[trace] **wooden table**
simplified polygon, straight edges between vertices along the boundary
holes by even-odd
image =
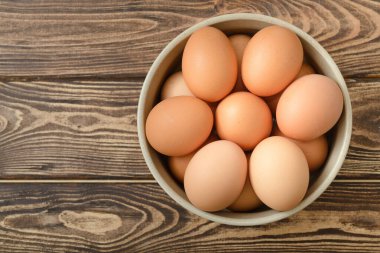
[[[380,5],[378,1],[214,1],[200,1],[192,3],[181,1],[126,1],[122,0],[98,1],[61,1],[55,0],[0,1],[0,252],[253,252],[380,252]],[[156,184],[146,166],[139,148],[136,127],[136,114],[139,92],[146,74],[154,59],[167,43],[185,29],[204,19],[221,14],[238,12],[262,13],[285,20],[303,29],[319,41],[333,57],[345,77],[351,95],[353,111],[353,132],[350,149],[343,167],[334,182],[316,202],[292,217],[269,225],[253,227],[236,227],[217,224],[201,218],[186,211],[177,204]]]

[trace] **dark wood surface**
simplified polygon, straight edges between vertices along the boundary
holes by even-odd
[[[143,79],[127,81],[110,81],[106,80],[88,81],[50,81],[4,82],[0,83],[0,107],[2,111],[0,118],[0,131],[2,124],[0,159],[0,176],[4,179],[39,179],[43,178],[58,179],[107,179],[153,179],[141,154],[137,137],[136,114],[139,92]],[[380,179],[380,101],[380,78],[345,79],[351,95],[353,111],[353,134],[350,148],[347,158],[338,178],[343,179]]]
[[[0,1],[0,252],[277,252],[380,252],[380,3],[376,1],[217,1],[89,1],[32,0],[28,1]],[[282,221],[263,226],[245,228],[220,225],[201,218],[186,211],[167,196],[155,182],[145,164],[138,143],[136,125],[137,102],[143,80],[154,59],[167,43],[182,31],[201,20],[221,14],[238,12],[260,13],[280,18],[296,25],[317,39],[333,57],[345,77],[351,97],[353,110],[353,133],[348,156],[335,181],[317,201],[300,213]]]
[[[184,3],[183,1],[126,1],[122,0],[96,1],[89,0],[79,1],[38,0],[26,1],[16,1],[10,0],[0,2],[0,18],[2,22],[0,32],[4,37],[0,46],[0,75],[7,77],[40,77],[95,76],[144,77],[154,59],[167,43],[186,28],[204,19],[221,14],[243,12],[260,13],[280,18],[296,25],[315,37],[331,54],[345,76],[378,76],[380,69],[378,36],[380,23],[379,18],[379,1],[281,1],[275,0],[237,1],[201,1]]]
[[[334,182],[325,193],[313,204],[301,212],[288,219],[268,225],[253,227],[238,227],[217,224],[198,217],[186,211],[172,200],[154,183],[136,183],[117,184],[8,184],[0,186],[1,207],[0,212],[0,244],[3,252],[13,252],[17,250],[27,252],[55,251],[76,252],[108,252],[112,251],[129,252],[243,252],[251,251],[266,252],[348,252],[379,252],[380,224],[378,208],[380,204],[380,185],[376,182]]]

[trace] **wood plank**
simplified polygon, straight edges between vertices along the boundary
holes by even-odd
[[[74,81],[69,83],[63,82],[12,82],[0,84],[0,159],[1,177],[33,178],[54,177],[60,178],[81,177],[94,177],[98,178],[117,177],[134,178],[145,177],[148,173],[139,148],[136,130],[136,106],[141,82],[132,81],[128,82],[108,82]]]
[[[4,82],[0,84],[0,179],[41,179],[45,178],[56,179],[152,179],[141,154],[137,137],[136,120],[137,104],[142,78],[129,81],[98,81]],[[380,123],[380,80],[347,79],[353,107],[353,133],[350,150],[345,163],[337,178],[343,179],[380,179],[380,132],[378,127]]]
[[[313,252],[380,252],[380,199],[376,197],[380,194],[380,187],[378,183],[346,183],[334,182],[318,200],[306,209],[288,219],[267,225],[252,227],[236,227],[217,224],[201,218],[186,211],[169,198],[156,184],[109,184],[105,185],[89,184],[0,184],[0,243],[2,252],[153,252],[210,252],[211,247],[215,252],[245,252],[249,251],[274,252]]]
[[[380,178],[380,95],[380,78],[372,81],[364,80],[360,81],[350,80],[346,80],[349,90],[353,111],[353,125],[351,142],[349,151],[343,167],[339,174],[339,178],[353,178],[351,179],[366,178],[371,179]]]
[[[1,178],[120,178],[147,179],[151,178],[139,149],[136,126],[136,108],[141,80],[128,82],[88,81],[68,82],[9,82],[0,84],[0,156]],[[350,151],[339,178],[380,178],[380,152],[379,148],[380,142],[379,120],[380,94],[380,82],[355,80],[351,79],[347,81],[350,90],[354,112],[353,134]]]
[[[154,59],[167,43],[185,29],[204,19],[221,14],[244,12],[265,14],[285,20],[301,28],[317,39],[331,54],[346,77],[380,76],[380,39],[380,5],[378,1],[354,1],[342,0],[337,2],[333,1],[286,0],[232,1],[200,1],[189,3],[181,1],[127,1],[121,0],[99,1],[63,1],[53,0],[13,1],[9,0],[0,2],[0,78],[4,80],[17,77],[84,77],[88,76],[119,77],[144,77]]]

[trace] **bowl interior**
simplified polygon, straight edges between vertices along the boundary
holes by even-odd
[[[351,133],[351,106],[346,85],[338,68],[326,51],[312,38],[301,30],[283,21],[265,16],[252,14],[231,14],[213,18],[202,22],[190,28],[178,36],[163,50],[150,69],[141,92],[138,111],[138,128],[141,147],[147,164],[155,178],[161,186],[174,200],[187,209],[205,218],[221,223],[237,225],[255,225],[267,223],[287,217],[309,205],[324,191],[336,176],[343,162],[348,149]],[[264,210],[248,213],[237,213],[226,210],[214,213],[210,213],[199,210],[188,201],[184,191],[168,172],[159,154],[149,146],[145,136],[145,119],[152,108],[158,101],[161,86],[168,75],[180,69],[182,53],[187,40],[193,31],[207,25],[213,26],[223,31],[228,35],[241,33],[252,35],[262,28],[274,24],[284,26],[294,31],[300,38],[307,58],[319,73],[326,75],[336,81],[342,90],[344,97],[344,111],[331,136],[329,154],[324,166],[311,183],[304,199],[297,207],[289,211],[281,212],[270,210]]]

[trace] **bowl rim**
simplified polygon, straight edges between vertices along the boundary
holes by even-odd
[[[236,13],[232,14],[226,14],[209,18],[198,23],[190,27],[181,33],[165,46],[153,63],[149,70],[142,87],[139,99],[137,113],[137,123],[139,143],[146,163],[150,171],[154,178],[163,190],[174,200],[185,209],[199,216],[218,223],[230,225],[247,226],[261,225],[281,220],[290,216],[300,211],[312,203],[325,191],[335,178],[343,164],[349,147],[352,131],[352,111],[350,98],[347,86],[341,73],[335,62],[329,54],[317,41],[304,31],[294,25],[282,20],[261,14],[245,13]],[[346,119],[344,136],[341,150],[332,166],[333,169],[329,172],[317,189],[305,198],[294,208],[288,211],[274,213],[269,216],[243,219],[239,218],[220,216],[216,213],[210,213],[198,209],[172,189],[159,173],[148,151],[148,143],[145,134],[145,121],[144,123],[145,102],[151,82],[158,67],[171,51],[174,47],[201,27],[213,25],[223,22],[236,20],[259,21],[272,25],[277,25],[288,28],[304,39],[309,44],[316,49],[321,56],[331,63],[332,72],[338,73],[337,82],[343,94],[344,100],[344,111]]]

